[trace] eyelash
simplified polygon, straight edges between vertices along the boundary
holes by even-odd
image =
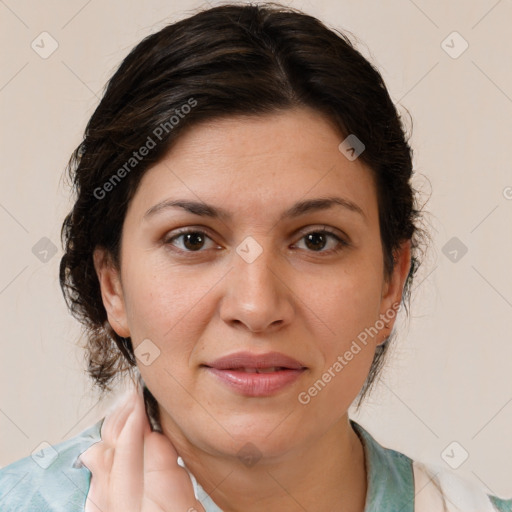
[[[315,254],[332,254],[340,252],[345,247],[349,246],[349,243],[335,233],[324,227],[323,229],[317,229],[306,232],[301,236],[300,240],[303,240],[307,236],[311,234],[325,234],[337,241],[339,245],[333,249],[316,251],[310,250],[306,251]],[[184,230],[178,231],[171,237],[164,238],[164,244],[174,246],[172,242],[186,234],[199,234],[212,240],[204,230],[186,228]],[[183,254],[191,254],[205,252],[202,248],[196,251],[185,250],[176,248],[173,249]]]

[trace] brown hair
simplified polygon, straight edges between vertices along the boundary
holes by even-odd
[[[145,171],[162,157],[185,130],[204,120],[235,115],[258,116],[302,106],[312,107],[332,120],[346,136],[353,134],[365,144],[365,151],[358,157],[371,168],[376,178],[380,225],[386,275],[392,272],[395,252],[403,240],[412,241],[412,264],[404,289],[404,304],[409,298],[410,286],[418,265],[420,230],[416,221],[419,215],[410,181],[412,174],[412,154],[398,113],[377,70],[358,52],[345,34],[328,28],[318,20],[295,9],[271,3],[255,5],[225,5],[202,11],[166,27],[141,41],[123,61],[108,83],[102,99],[88,123],[83,140],[73,153],[67,166],[77,199],[62,225],[62,238],[65,251],[60,264],[60,283],[67,303],[73,315],[84,324],[87,336],[88,372],[101,390],[109,390],[115,377],[136,367],[131,340],[119,337],[108,324],[92,257],[94,248],[100,246],[107,249],[115,264],[119,265],[120,236],[127,208]],[[366,382],[359,396],[359,404],[370,389],[381,367],[390,340],[378,347]],[[149,145],[149,138],[155,143],[143,156],[139,149]]]

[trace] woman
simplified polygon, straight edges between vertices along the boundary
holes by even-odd
[[[71,310],[88,329],[89,372],[101,389],[108,390],[118,376],[129,371],[139,386],[101,422],[53,449],[56,454],[41,452],[38,466],[29,457],[4,468],[0,487],[2,510],[173,511],[315,511],[512,510],[512,500],[503,500],[378,444],[363,427],[347,417],[350,404],[363,401],[381,369],[400,304],[405,304],[418,262],[421,235],[411,182],[412,155],[397,113],[380,75],[352,46],[345,36],[327,29],[318,20],[285,7],[228,5],[203,11],[147,37],[128,55],[110,82],[68,166],[78,197],[62,228],[65,250],[59,279]]]

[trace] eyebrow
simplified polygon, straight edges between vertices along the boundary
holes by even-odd
[[[330,209],[336,206],[341,206],[347,210],[358,214],[366,220],[366,216],[361,208],[355,203],[345,198],[334,196],[329,197],[312,199],[297,202],[284,212],[281,215],[279,219],[281,221],[286,219],[295,218],[308,213]],[[165,200],[160,202],[148,209],[144,215],[143,219],[146,219],[156,214],[171,208],[181,208],[195,215],[208,217],[225,220],[229,220],[233,217],[230,212],[221,207],[215,207],[202,202],[187,200]]]

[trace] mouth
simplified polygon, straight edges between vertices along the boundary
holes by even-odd
[[[202,366],[219,381],[229,389],[241,395],[253,397],[263,397],[277,394],[296,381],[307,369],[302,363],[284,354],[276,353],[255,354],[245,352],[228,355]]]

